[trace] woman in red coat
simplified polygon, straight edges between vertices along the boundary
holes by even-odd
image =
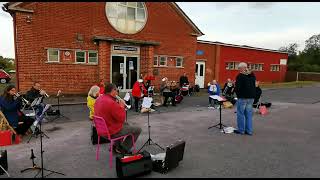
[[[146,95],[147,95],[147,91],[143,83],[143,80],[141,79],[137,79],[139,80],[135,82],[133,86],[132,93],[133,98],[134,96],[135,104],[135,109],[137,113],[139,109],[138,105],[140,100]]]

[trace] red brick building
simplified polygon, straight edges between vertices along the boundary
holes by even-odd
[[[179,7],[173,2],[51,2],[12,2],[4,5],[4,10],[11,14],[13,18],[17,85],[18,89],[23,92],[29,89],[34,81],[39,81],[44,89],[50,94],[61,90],[66,94],[85,94],[92,85],[97,83],[101,79],[113,83],[125,90],[130,90],[140,75],[154,75],[156,79],[154,83],[157,87],[163,77],[167,77],[171,80],[178,80],[183,72],[187,72],[189,80],[192,84],[198,84],[202,87],[212,79],[216,79],[222,83],[229,77],[233,79],[238,72],[233,70],[237,62],[243,61],[255,64],[264,64],[257,66],[257,77],[262,81],[282,81],[286,70],[285,66],[279,66],[281,59],[287,59],[287,55],[278,51],[247,47],[203,41],[197,41],[197,37],[204,35]],[[271,64],[275,71],[270,72]],[[225,69],[228,62],[228,70]]]
[[[16,56],[17,84],[19,91],[26,91],[31,87],[33,81],[40,81],[43,89],[52,94],[61,89],[65,93],[86,93],[90,87],[101,79],[115,83],[125,89],[130,89],[140,74],[147,75],[155,75],[156,79],[154,82],[159,83],[162,77],[166,76],[171,80],[178,80],[184,71],[189,72],[194,72],[197,36],[204,35],[174,2],[123,2],[119,3],[113,2],[47,2],[15,2],[4,5],[13,18]],[[189,78],[194,79],[194,73],[189,73]]]
[[[266,49],[247,46],[241,46],[232,44],[228,44],[219,42],[212,42],[208,41],[198,40],[197,47],[196,65],[198,63],[199,69],[196,77],[204,79],[204,84],[207,84],[210,80],[216,79],[220,84],[224,84],[229,77],[234,80],[239,72],[238,69],[238,64],[241,62],[246,62],[249,68],[255,73],[257,80],[264,82],[280,82],[284,81],[286,70],[287,72],[287,63],[288,55],[286,52],[282,52],[275,50]],[[201,74],[200,70],[205,72]],[[204,78],[198,75],[204,75]],[[202,67],[205,70],[201,70]]]

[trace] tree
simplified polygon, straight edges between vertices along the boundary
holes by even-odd
[[[308,51],[309,49],[318,50],[320,49],[320,34],[316,35],[314,35],[307,40],[305,42],[306,46],[305,44],[305,49],[303,50]]]
[[[292,43],[290,44],[286,47],[280,47],[279,50],[280,51],[288,52],[289,58],[290,56],[292,57],[296,57],[297,55],[298,49],[297,51],[298,45],[297,43]]]
[[[3,70],[7,71],[15,69],[15,67],[13,63],[10,63],[13,61],[14,63],[14,59],[9,58],[5,58],[2,56],[0,56],[0,69],[5,69]]]

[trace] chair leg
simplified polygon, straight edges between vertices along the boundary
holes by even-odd
[[[112,169],[112,165],[113,151],[113,141],[110,142],[110,147],[109,160],[109,168]]]
[[[96,153],[96,160],[99,160],[99,156],[100,142],[100,137],[98,134],[98,143]]]
[[[131,134],[133,146],[133,153],[135,154],[137,152],[136,149],[134,138],[135,137]]]

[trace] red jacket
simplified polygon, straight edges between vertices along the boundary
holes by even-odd
[[[100,89],[99,92],[100,94],[104,94],[105,93],[105,89],[104,86],[98,84],[97,87],[98,85]]]
[[[94,108],[94,115],[98,116],[103,117],[106,122],[108,128],[111,136],[112,135],[117,133],[122,129],[125,119],[125,109],[121,107],[120,106],[116,101],[116,99],[110,95],[104,95],[98,97],[95,103]]]
[[[133,84],[132,95],[134,97],[139,97],[140,99],[141,95],[141,91],[140,84],[137,80],[137,82],[135,82],[134,86]],[[147,91],[144,85],[141,83],[142,88],[143,90],[143,94],[146,95],[147,93]]]

